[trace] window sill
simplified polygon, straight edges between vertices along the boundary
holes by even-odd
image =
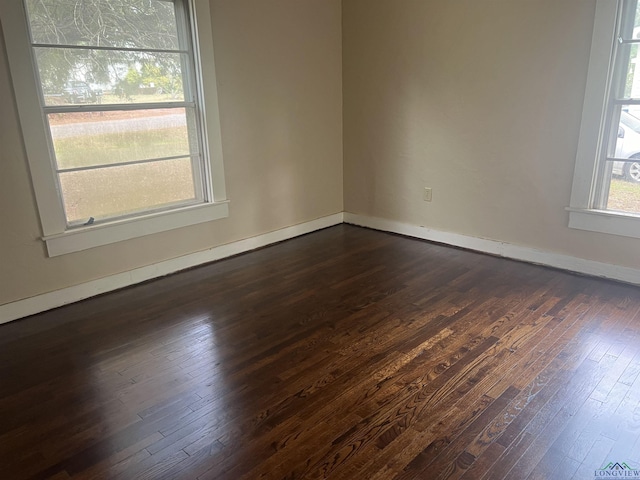
[[[640,238],[640,215],[601,210],[587,209],[579,209],[569,207],[569,228],[591,231],[635,238]]]
[[[48,255],[53,257],[143,236],[206,222],[228,217],[228,201],[186,207],[165,212],[156,213],[140,218],[129,219],[70,230],[63,233],[43,237],[47,247]]]

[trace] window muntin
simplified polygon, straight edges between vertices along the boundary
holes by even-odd
[[[187,5],[179,0],[26,0],[32,47],[38,75],[42,108],[48,128],[53,169],[67,228],[81,226],[206,202],[208,190],[204,183],[206,175],[196,92],[192,39],[189,30]]]

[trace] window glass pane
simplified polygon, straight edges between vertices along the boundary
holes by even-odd
[[[58,169],[65,169],[177,156],[185,156],[198,153],[197,142],[189,139],[196,136],[195,128],[191,128],[191,136],[187,125],[194,125],[187,117],[193,117],[193,109],[175,108],[165,109],[95,112],[81,112],[48,114]]]
[[[194,183],[190,158],[178,159],[131,165],[108,167],[90,170],[60,173],[59,178],[65,211],[68,223],[85,223],[92,217],[97,220],[158,208],[184,202],[195,198]]]
[[[640,98],[640,66],[637,64],[638,60],[639,44],[625,45],[625,48],[619,49],[624,58],[623,67],[625,70],[625,75],[624,77],[625,83],[623,87],[623,98]]]
[[[640,158],[637,162],[614,162],[613,171],[613,175],[610,182],[607,209],[620,211],[630,213],[640,214]]]
[[[173,2],[164,0],[26,0],[33,43],[43,44],[160,49],[178,49],[178,40],[175,15]]]
[[[631,158],[640,155],[640,111],[638,106],[628,106],[624,105],[620,114],[620,121],[617,127],[617,136],[615,146],[615,151],[611,153],[617,158]]]
[[[633,29],[630,36],[627,32],[623,32],[623,36],[628,39],[629,36],[634,39],[640,39],[640,5],[637,1],[633,0],[631,3],[631,11],[634,16]]]
[[[187,63],[185,54],[173,53],[159,53],[116,51],[100,51],[80,49],[66,49],[42,47],[35,47],[35,53],[46,106],[77,104],[98,104],[172,102],[185,100],[184,94],[182,65]]]

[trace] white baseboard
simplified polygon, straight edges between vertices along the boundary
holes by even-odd
[[[235,255],[335,225],[343,223],[343,213],[339,213],[264,234],[161,262],[59,290],[5,304],[0,306],[0,324],[28,316],[111,291],[163,276],[196,266]]]
[[[445,232],[389,220],[344,212],[324,217],[308,222],[180,257],[51,292],[5,304],[0,306],[0,324],[38,313],[104,293],[108,292],[245,252],[338,224],[346,223],[404,235],[513,259],[552,267],[588,275],[612,279],[640,286],[640,270],[621,266],[592,261],[486,239]]]
[[[561,269],[583,274],[611,279],[637,285],[640,285],[640,270],[627,267],[603,263],[555,253],[514,245],[508,243],[445,232],[384,219],[344,212],[344,222],[370,228],[404,235],[436,242],[508,258]]]

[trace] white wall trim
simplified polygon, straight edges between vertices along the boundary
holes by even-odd
[[[640,285],[640,270],[617,265],[603,263],[511,244],[497,241],[441,231],[385,219],[344,212],[344,222],[351,224],[404,235],[463,248],[493,255],[566,270],[587,275],[606,278],[633,284]]]
[[[343,213],[337,213],[310,221],[209,249],[117,274],[47,293],[5,304],[0,306],[0,324],[21,318],[122,288],[180,271],[189,268],[225,258],[325,228],[343,223]]]
[[[385,219],[343,212],[209,249],[77,285],[9,303],[0,306],[0,324],[35,314],[94,296],[108,292],[245,252],[335,225],[346,223],[427,240],[503,257],[552,267],[588,275],[616,280],[640,286],[640,270],[627,267],[597,262],[492,240],[451,233]]]

